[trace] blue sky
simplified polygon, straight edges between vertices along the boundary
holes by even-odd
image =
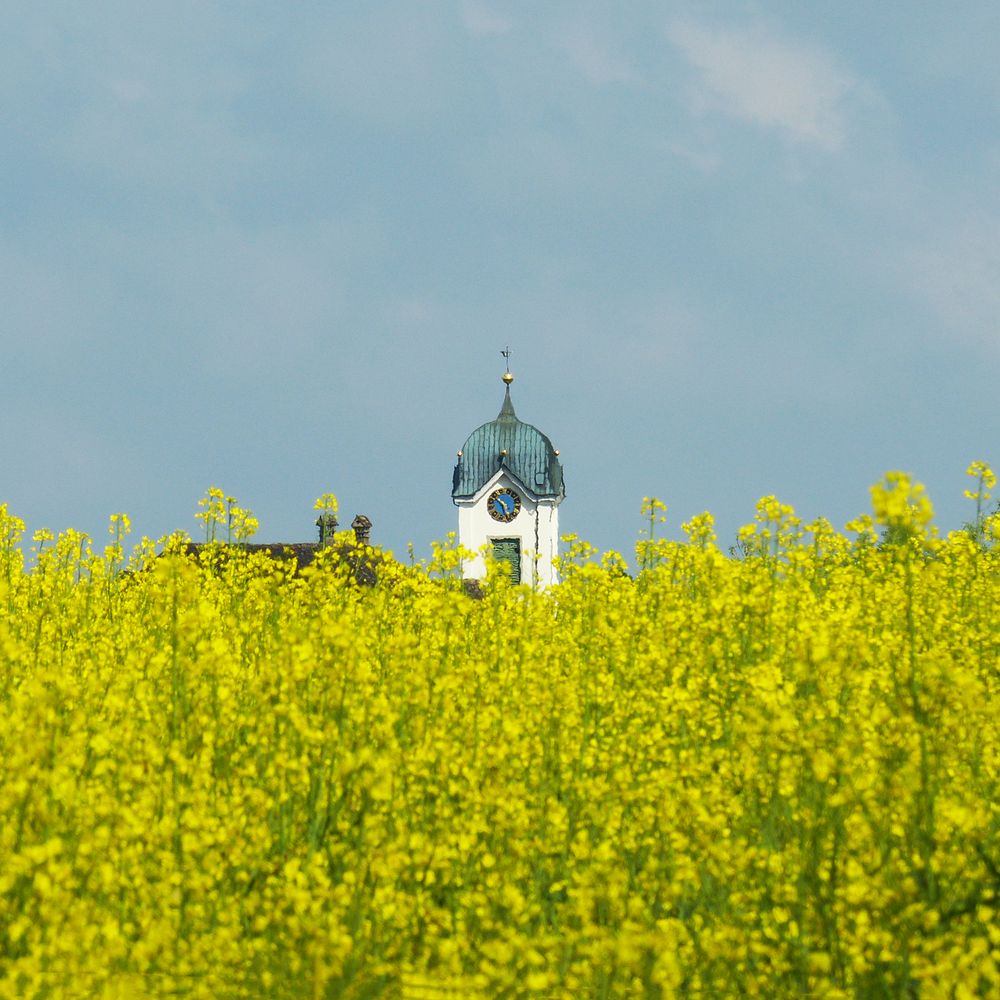
[[[765,493],[838,525],[869,508],[868,486],[889,469],[906,469],[927,485],[943,531],[969,517],[963,471],[973,458],[1000,464],[996,392],[1000,366],[1000,6],[987,3],[502,3],[489,0],[352,4],[152,3],[6,5],[0,13],[0,322],[3,382],[0,499],[35,528],[79,527],[103,542],[110,513],[129,512],[138,536],[197,530],[197,499],[218,484],[258,514],[262,541],[311,539],[316,495],[336,491],[346,521],[361,510],[375,521],[373,538],[402,554],[457,527],[449,489],[455,453],[473,427],[495,416],[502,399],[500,348],[511,344],[515,408],[561,448],[568,487],[560,525],[601,547],[632,550],[644,494],[667,501],[672,532],[692,514],[711,509],[726,545]]]

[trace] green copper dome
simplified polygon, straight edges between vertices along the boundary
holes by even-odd
[[[509,380],[505,378],[508,383],[502,408],[496,419],[479,427],[470,434],[459,454],[453,477],[453,499],[474,497],[501,467],[508,471],[537,497],[561,497],[565,495],[562,467],[549,438],[531,425],[517,419],[510,397]]]

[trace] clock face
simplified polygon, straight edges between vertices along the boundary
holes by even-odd
[[[516,517],[521,508],[521,499],[519,495],[507,486],[493,491],[488,498],[487,505],[489,513],[495,520],[503,522],[510,522]]]

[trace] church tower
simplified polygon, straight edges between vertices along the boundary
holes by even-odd
[[[502,407],[496,419],[475,429],[459,452],[453,478],[453,500],[459,509],[459,544],[476,555],[463,564],[464,578],[483,579],[486,575],[486,565],[482,553],[484,549],[510,565],[512,580],[541,590],[558,582],[554,561],[558,552],[558,508],[565,495],[562,466],[549,438],[533,426],[517,419],[509,390],[514,377],[508,371],[501,377],[506,386]]]

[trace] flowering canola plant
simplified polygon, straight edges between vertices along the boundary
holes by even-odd
[[[377,586],[360,587],[334,546],[305,569],[216,540],[193,553],[176,539],[121,555],[128,519],[116,514],[104,553],[78,532],[39,533],[30,567],[20,550],[23,523],[0,506],[0,997],[566,997],[968,997],[1000,995],[1000,554],[996,518],[983,513],[993,474],[974,463],[976,524],[939,539],[924,490],[899,473],[873,487],[873,510],[842,535],[822,520],[803,525],[790,507],[766,496],[731,554],[719,549],[709,514],[684,524],[684,542],[645,534],[634,580],[619,557],[570,539],[559,586],[540,594],[497,577],[475,601],[462,591],[454,545],[440,545],[428,567],[380,561]],[[245,538],[256,522],[219,490],[202,505],[207,537],[216,522]],[[656,520],[665,508],[647,499],[644,513]]]

